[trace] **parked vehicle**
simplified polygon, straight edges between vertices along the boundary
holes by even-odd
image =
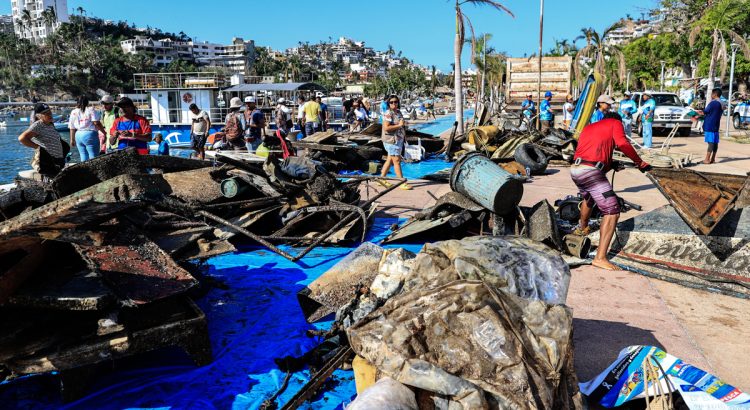
[[[651,96],[655,99],[656,107],[653,125],[653,129],[654,133],[660,132],[667,132],[677,127],[681,136],[689,136],[691,131],[692,124],[690,119],[687,115],[690,109],[685,106],[677,94],[669,92],[652,92]],[[641,112],[638,112],[633,118],[637,125],[637,133],[642,136]],[[640,111],[642,104],[642,92],[634,92],[632,96]]]
[[[746,99],[734,106],[732,116],[733,125],[735,129],[743,129],[747,128],[750,124],[750,99]]]

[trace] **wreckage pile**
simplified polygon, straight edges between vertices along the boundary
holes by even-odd
[[[165,156],[140,156],[133,150],[124,150],[70,166],[48,183],[19,179],[15,189],[0,195],[0,329],[0,382],[35,373],[59,372],[65,399],[79,397],[90,373],[102,362],[167,346],[181,346],[199,365],[212,361],[205,317],[189,296],[200,282],[180,263],[234,251],[236,243],[250,239],[291,260],[298,260],[318,244],[363,240],[376,199],[388,190],[360,204],[359,186],[366,178],[343,182],[307,159],[293,157],[283,161],[272,157],[261,166],[226,159],[233,164],[216,163]],[[293,256],[273,243],[308,244],[302,252]]]

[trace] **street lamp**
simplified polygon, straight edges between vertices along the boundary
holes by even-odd
[[[660,91],[663,91],[664,83],[664,79],[665,61],[663,60],[660,61],[661,65],[661,76],[660,87]]]
[[[731,100],[733,91],[733,82],[735,65],[735,61],[736,53],[739,48],[739,44],[733,42],[730,46],[732,53],[730,75],[729,90],[729,94],[727,98],[728,105],[727,108],[727,116],[725,133],[725,137],[728,137],[729,135],[730,122],[732,117],[732,104]]]

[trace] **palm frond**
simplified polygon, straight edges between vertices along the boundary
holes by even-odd
[[[499,11],[504,12],[508,14],[512,17],[515,17],[511,10],[506,7],[500,3],[496,1],[492,0],[465,0],[459,3],[459,5],[468,3],[477,6],[485,5],[490,6],[494,8]]]
[[[464,14],[462,14],[463,18],[468,26],[470,30],[471,35],[470,40],[471,38],[471,52],[472,58],[477,55],[476,54],[476,38],[474,29],[470,19]]]
[[[694,46],[698,36],[703,30],[703,28],[700,24],[696,24],[691,30],[689,34],[688,41],[689,45],[692,47]]]
[[[738,44],[740,49],[745,57],[750,60],[750,45],[742,36],[735,32],[730,30],[726,30],[726,33],[732,41],[734,43]]]
[[[718,54],[719,60],[721,64],[720,67],[720,81],[724,82],[723,81],[726,75],[728,62],[727,48],[725,40],[721,36],[721,39]]]

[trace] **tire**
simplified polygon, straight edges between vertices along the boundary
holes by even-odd
[[[679,129],[679,135],[683,137],[689,137],[691,134],[691,129],[689,128],[683,128]]]
[[[638,123],[637,132],[638,136],[643,137],[643,130],[642,123],[640,122]]]
[[[733,117],[733,126],[735,130],[740,129],[742,126],[740,116],[739,114],[735,114]]]
[[[514,159],[523,166],[530,169],[532,175],[541,175],[546,171],[548,164],[548,159],[544,152],[532,144],[526,143],[518,146],[514,154]]]

